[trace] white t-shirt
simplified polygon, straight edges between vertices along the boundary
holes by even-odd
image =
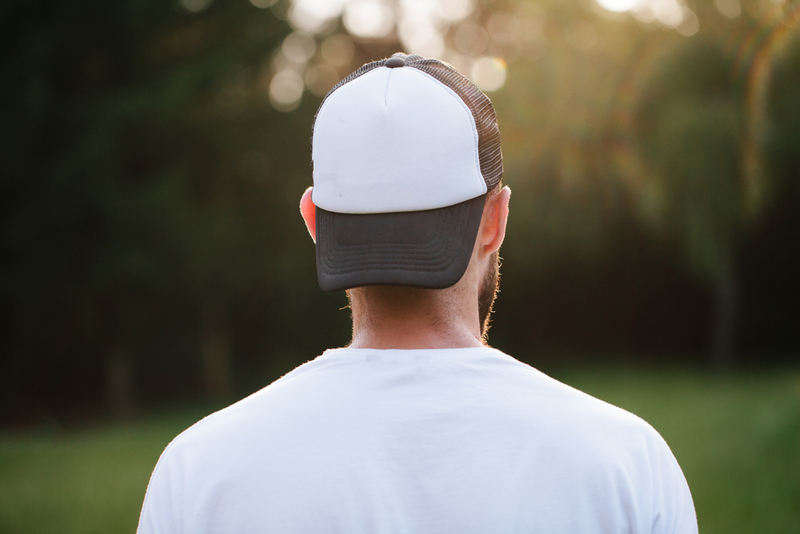
[[[690,491],[675,458],[660,435],[640,418],[571,388],[492,348],[433,350],[332,349],[247,398],[200,421],[177,437],[164,451],[152,475],[140,519],[138,534],[267,533],[340,533],[345,534],[424,533],[697,533],[697,525]]]

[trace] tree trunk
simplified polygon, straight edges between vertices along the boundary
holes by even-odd
[[[230,337],[226,315],[222,306],[207,303],[202,306],[201,319],[201,367],[203,392],[207,399],[216,400],[229,398],[232,390]]]
[[[715,281],[714,304],[714,313],[711,336],[711,361],[712,371],[718,375],[726,375],[732,371],[735,363],[736,330],[737,326],[739,301],[738,288],[733,258],[733,254],[728,254],[723,260],[719,273]]]

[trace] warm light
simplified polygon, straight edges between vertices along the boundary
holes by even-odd
[[[300,7],[305,11],[312,14],[317,17],[324,19],[329,19],[339,16],[342,12],[349,0],[293,0],[293,4]]]
[[[281,51],[286,58],[293,63],[300,64],[305,64],[308,60],[312,58],[316,50],[316,44],[314,38],[309,34],[304,32],[296,31],[287,36],[282,44]]]
[[[479,88],[485,92],[492,92],[498,90],[505,84],[506,78],[506,66],[502,59],[484,56],[476,60],[472,66],[470,74],[470,78]]]
[[[418,54],[427,57],[440,57],[444,51],[444,41],[442,35],[431,25],[416,21],[410,21],[406,19],[400,25],[399,29],[400,37],[408,53],[413,54]]]
[[[699,20],[695,13],[685,7],[685,9],[682,23],[675,29],[682,35],[688,37],[697,33],[700,27]]]
[[[728,18],[734,18],[738,17],[741,13],[741,4],[739,0],[714,0],[714,4],[718,11],[724,16]]]
[[[692,35],[699,30],[699,20],[694,12],[685,6],[681,0],[596,0],[601,7],[610,11],[619,12],[629,11],[639,20],[646,23],[657,22],[663,26],[677,30],[684,35]],[[722,8],[717,9],[728,9],[732,14],[735,10],[735,5],[739,5],[739,0],[714,0],[715,4],[723,4]]]
[[[332,19],[339,16],[344,8],[346,0],[294,0],[288,12],[289,22],[294,28],[311,33],[315,33],[321,31],[329,22]]]
[[[400,0],[399,3],[403,14],[403,18],[407,20],[411,18],[415,18],[421,21],[426,20],[430,21],[434,18],[437,5],[437,1],[425,0]]]
[[[453,25],[469,17],[475,8],[476,0],[289,0],[287,19],[296,32],[286,39],[279,54],[272,56],[269,72],[279,72],[270,82],[269,97],[277,108],[285,110],[296,107],[300,98],[296,93],[297,80],[303,75],[310,91],[319,96],[331,82],[335,68],[349,67],[354,54],[353,38],[378,39],[387,37],[396,29],[402,51],[427,57],[441,57],[445,52],[445,37]],[[494,25],[495,33],[491,35],[483,28],[474,24],[466,24],[456,32],[457,45],[462,54],[475,57],[483,53],[487,56],[469,64],[481,79],[480,86],[489,91],[496,90],[504,85],[506,73],[505,64],[493,56],[518,56],[522,45],[515,35],[518,25],[509,13],[504,17],[496,17]],[[269,7],[278,0],[249,0],[257,7]],[[340,18],[349,35],[334,33]],[[208,2],[212,0],[178,0],[186,2]],[[316,39],[322,40],[317,57]],[[308,66],[313,59],[316,65]]]
[[[651,4],[647,3],[643,3],[635,5],[631,11],[634,17],[638,20],[644,23],[653,23],[656,19],[656,14]]]
[[[319,30],[327,23],[328,19],[319,16],[312,12],[307,11],[306,9],[299,5],[296,4],[289,8],[288,17],[291,26],[297,29],[308,32],[313,33]]]
[[[304,88],[304,81],[298,73],[292,70],[284,70],[279,72],[272,78],[269,88],[269,93],[270,101],[274,107],[280,111],[288,112],[294,110],[299,105]]]
[[[676,28],[682,24],[691,11],[686,8],[676,0],[648,0],[638,3],[632,10],[632,14],[639,20],[646,23],[657,22],[669,28]]]
[[[622,12],[630,10],[638,4],[640,0],[597,0],[598,4],[605,9],[611,11],[618,12]]]
[[[400,0],[398,24],[399,36],[407,53],[417,54],[427,57],[440,57],[444,51],[444,41],[440,25],[439,17],[436,13],[437,2],[430,0]]]
[[[339,15],[350,36],[367,39],[384,38],[396,27],[404,52],[438,58],[444,51],[444,37],[451,25],[468,17],[475,9],[476,0],[290,0],[288,19],[293,28],[315,35],[324,35],[334,31]],[[482,34],[477,41],[473,41],[469,47],[462,43],[462,48],[469,48],[471,56],[486,52],[489,45]],[[259,5],[277,0],[251,0]],[[511,41],[500,39],[505,47]],[[182,0],[187,1],[209,1],[205,0]]]
[[[389,34],[394,26],[394,14],[392,8],[380,0],[356,0],[347,4],[344,11],[343,22],[348,31],[352,34],[358,37],[369,38],[379,38],[384,37]]]
[[[653,4],[656,6],[655,15],[657,20],[667,27],[676,28],[682,23],[685,17],[684,8],[673,0],[659,0]]]
[[[473,11],[474,7],[472,0],[439,0],[436,4],[436,11],[442,18],[451,22],[456,22],[464,19]]]

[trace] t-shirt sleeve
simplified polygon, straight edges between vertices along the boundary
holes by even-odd
[[[652,465],[653,472],[654,494],[653,508],[654,512],[652,534],[698,534],[698,528],[695,510],[689,487],[684,475],[676,459],[664,440],[658,435],[658,442]]]
[[[158,462],[151,476],[140,515],[137,534],[179,534],[183,532],[180,523],[180,516],[176,512],[179,499],[180,488],[176,483],[178,479],[175,472],[178,467],[174,461],[174,455],[170,455],[170,447],[167,447]]]

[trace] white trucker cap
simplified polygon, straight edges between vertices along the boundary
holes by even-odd
[[[340,82],[328,93],[317,112],[312,135],[313,189],[312,200],[316,206],[317,236],[316,252],[318,281],[322,290],[333,291],[368,285],[395,285],[439,289],[452,286],[463,276],[471,256],[480,223],[486,193],[499,185],[503,172],[499,130],[491,101],[475,85],[449,65],[438,60],[397,53],[390,58],[366,64]]]

